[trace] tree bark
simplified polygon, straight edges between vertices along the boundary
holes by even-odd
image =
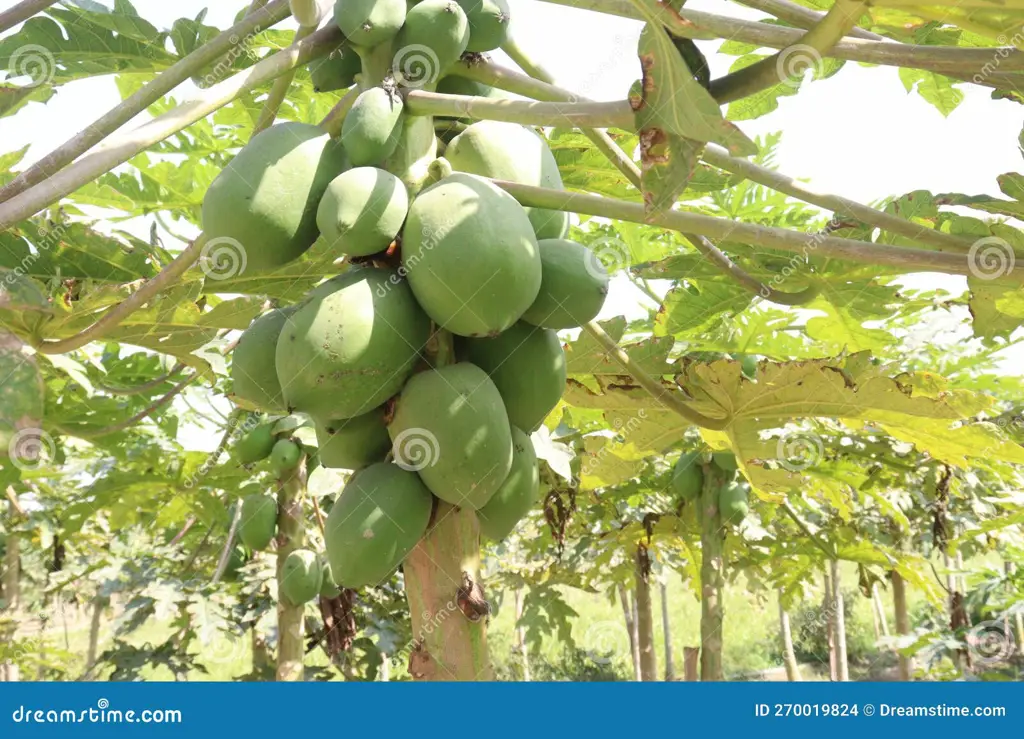
[[[832,560],[830,565],[831,569],[831,579],[833,598],[837,675],[838,681],[849,681],[849,675],[845,621],[844,600],[841,587],[840,564],[838,560]]]
[[[893,570],[891,574],[896,632],[900,636],[910,635],[910,627],[906,596],[905,582],[898,571]],[[912,680],[913,666],[913,658],[898,654],[898,661],[899,676],[901,680],[908,681]]]
[[[1016,640],[1017,651],[1020,656],[1024,656],[1024,611],[1018,609],[1015,615],[1015,624],[1014,628]],[[1016,563],[1012,562],[1006,562],[1004,566],[1007,574],[1012,576],[1016,571]]]
[[[783,605],[780,596],[779,605],[780,627],[783,649],[784,664],[788,681],[800,681],[801,678],[793,644],[791,625],[789,616]]]
[[[11,619],[10,623],[7,627],[7,634],[2,635],[9,641],[14,641],[18,626],[18,610],[20,606],[20,536],[15,532],[7,532],[3,579],[5,599],[4,604],[4,614]],[[12,662],[5,666],[1,665],[4,682],[16,682],[20,680],[19,666]],[[17,521],[18,509],[13,498],[8,503],[8,521]]]
[[[516,588],[514,595],[514,601],[516,625],[515,628],[515,645],[518,652],[522,667],[522,680],[525,682],[531,682],[531,677],[529,659],[529,651],[525,636],[525,630],[520,624],[523,614],[524,598],[522,588]]]
[[[618,591],[630,645],[631,662],[634,674],[634,681],[640,682],[642,678],[638,644],[638,637],[636,625],[636,606],[625,587],[620,585]]]
[[[304,681],[303,661],[305,649],[303,636],[304,626],[304,605],[291,605],[282,595],[280,586],[284,573],[284,563],[290,553],[302,547],[304,543],[304,526],[302,503],[306,487],[306,461],[304,457],[295,470],[283,476],[279,481],[278,500],[277,562],[276,567],[278,587],[278,646],[276,680],[281,681]]]
[[[271,659],[266,642],[262,637],[260,637],[255,624],[250,628],[252,657],[252,669],[254,674],[258,675],[268,669],[271,663]]]
[[[890,637],[890,632],[885,609],[878,586],[877,582],[872,585],[872,593],[873,609],[881,629],[881,635],[884,637]]]
[[[650,585],[650,572],[649,565],[646,560],[646,548],[638,546],[635,556],[635,586],[637,610],[637,625],[638,647],[641,671],[641,680],[646,682],[658,680],[656,654],[654,642],[654,623],[653,606]]]
[[[834,682],[838,680],[838,666],[836,657],[834,599],[829,569],[824,570],[824,593],[822,609],[826,619],[826,631],[829,660],[829,679]]]
[[[92,602],[92,609],[88,641],[88,646],[85,675],[91,675],[95,668],[98,650],[99,638],[103,612],[106,606],[107,600],[98,592]]]
[[[701,625],[701,681],[720,681],[724,679],[722,658],[723,640],[722,633],[724,618],[721,600],[724,581],[723,548],[723,535],[718,500],[721,481],[711,465],[705,465],[701,507],[701,548],[702,554],[701,577],[702,606]]]
[[[409,672],[418,681],[472,681],[493,679],[486,638],[487,606],[481,582],[479,547],[479,523],[473,510],[456,508],[446,503],[438,503],[430,529],[406,559],[403,568],[415,645],[410,657]]]
[[[700,647],[684,647],[684,681],[691,682],[698,681],[699,677]]]
[[[663,633],[665,660],[665,681],[675,681],[675,676],[674,657],[669,612],[667,586],[665,582],[660,582],[660,589]]]

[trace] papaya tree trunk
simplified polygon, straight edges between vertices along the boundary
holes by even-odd
[[[625,587],[620,585],[618,591],[629,640],[631,661],[635,681],[641,681],[642,677],[641,673],[636,622],[636,608],[635,604]]]
[[[403,570],[415,644],[409,663],[409,672],[416,681],[469,681],[493,679],[486,638],[488,606],[484,596],[480,572],[479,525],[475,512],[439,502],[429,529],[404,562]]]
[[[107,599],[98,592],[92,601],[92,609],[89,632],[85,675],[90,675],[95,668],[97,658],[100,630],[102,622],[102,617],[106,604]]]
[[[840,564],[838,560],[832,560],[830,564],[831,572],[831,581],[833,597],[833,606],[835,630],[834,634],[836,651],[837,677],[838,681],[849,681],[849,676],[845,622],[844,601],[841,586]]]
[[[892,570],[891,576],[893,591],[896,633],[900,636],[910,635],[910,626],[907,606],[905,582],[898,571]],[[912,680],[913,664],[911,657],[898,654],[898,669],[900,679],[904,681]]]
[[[7,634],[0,634],[7,641],[13,641],[16,636],[18,625],[18,611],[20,604],[20,536],[15,532],[9,532],[6,541],[3,578],[5,599],[4,604],[4,613],[10,620],[6,627]],[[11,661],[7,666],[0,665],[0,670],[3,674],[3,681],[17,683],[20,679],[19,666]],[[9,508],[8,521],[17,521],[18,509],[12,499],[8,504]]]
[[[691,682],[699,681],[700,647],[684,647],[683,653],[684,655],[684,681]]]
[[[639,545],[635,554],[635,586],[637,610],[637,628],[638,646],[642,681],[657,681],[657,665],[654,641],[654,621],[650,582],[650,565],[646,547]]]
[[[1018,654],[1024,657],[1024,611],[1018,609],[1014,615],[1015,624],[1014,629]],[[1012,562],[1006,562],[1004,566],[1007,574],[1011,576],[1015,574],[1016,570],[1016,563]]]
[[[784,664],[788,681],[801,681],[798,663],[795,655],[790,618],[782,602],[780,593],[779,607],[780,625],[780,632],[782,643]]]
[[[515,629],[515,646],[518,651],[519,657],[522,667],[522,673],[521,677],[524,682],[531,682],[531,677],[529,659],[529,651],[525,636],[525,630],[520,624],[523,615],[524,599],[522,588],[516,588],[514,595],[514,603],[516,624]]]
[[[826,632],[829,661],[829,677],[831,681],[838,681],[838,666],[836,656],[834,598],[832,584],[829,569],[826,568],[823,575],[824,591],[822,610],[826,620]]]
[[[659,584],[660,591],[665,659],[665,681],[675,681],[675,676],[674,657],[672,643],[672,639],[669,612],[667,586],[665,582]]]
[[[886,612],[877,583],[873,583],[872,592],[873,610],[880,626],[881,634],[884,637],[890,637],[890,632]]]
[[[258,675],[269,668],[271,663],[271,659],[266,641],[260,636],[255,625],[250,628],[253,674]]]
[[[722,656],[724,615],[721,601],[724,582],[723,550],[724,536],[719,509],[719,493],[722,483],[712,465],[704,464],[704,481],[701,503],[701,550],[702,554],[701,577],[702,608],[701,623],[701,681],[720,681],[724,679]]]
[[[278,584],[278,647],[276,677],[277,681],[302,681],[304,677],[303,659],[305,646],[303,637],[304,623],[304,605],[296,606],[288,603],[281,593],[280,585],[283,579],[285,560],[290,553],[304,545],[304,525],[302,505],[306,487],[306,461],[304,457],[295,469],[281,478],[278,493],[277,553],[276,572]]]

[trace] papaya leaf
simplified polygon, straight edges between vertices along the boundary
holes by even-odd
[[[10,463],[16,468],[23,469],[25,465],[32,466],[40,463],[40,455],[46,446],[46,439],[39,436],[44,410],[44,385],[35,357],[27,353],[24,345],[19,338],[8,332],[0,330],[0,457],[11,457]]]

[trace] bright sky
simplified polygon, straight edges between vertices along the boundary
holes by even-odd
[[[739,123],[749,136],[786,131],[776,160],[781,171],[809,181],[813,186],[867,202],[916,189],[997,194],[996,176],[1021,169],[1017,140],[1022,124],[1022,108],[1012,102],[992,101],[984,89],[965,85],[963,103],[947,118],[917,95],[906,93],[894,67],[864,67],[849,62],[835,77],[805,85],[798,96],[783,98],[777,111],[758,120]],[[622,99],[640,72],[634,56],[641,23],[531,0],[511,0],[514,28],[524,29],[518,43],[555,75],[558,84],[599,100]],[[65,85],[47,106],[33,105],[12,118],[0,118],[0,138],[4,152],[32,143],[27,162],[40,157],[120,101],[112,79],[101,78]],[[177,17],[192,17],[209,4],[208,21],[224,28],[247,0],[135,0],[135,7],[150,21],[167,28]],[[764,14],[722,0],[689,0],[688,8],[751,19],[763,19]],[[638,312],[638,293],[627,284],[616,284],[603,316]],[[711,61],[713,76],[724,73],[734,58],[714,55],[720,42],[698,42]],[[148,232],[148,221],[133,228],[144,238]],[[186,86],[175,94],[183,100],[193,88]],[[12,0],[3,0],[0,7],[12,6]]]

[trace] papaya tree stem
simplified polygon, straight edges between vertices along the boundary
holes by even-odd
[[[186,80],[197,74],[225,53],[235,49],[249,37],[280,22],[290,14],[288,0],[276,0],[267,6],[247,16],[161,73],[151,81],[34,164],[0,189],[0,202],[4,202],[46,179],[75,160]],[[230,68],[232,59],[219,61],[210,74],[215,75]],[[255,67],[242,73],[247,75],[254,71]]]
[[[0,231],[5,230],[127,161],[133,156],[175,134],[231,102],[240,95],[278,77],[290,69],[326,53],[342,40],[340,30],[331,23],[303,41],[262,60],[245,71],[202,91],[191,100],[133,130],[115,136],[103,147],[89,154],[40,183],[0,204]]]
[[[700,665],[701,669],[701,681],[722,681],[724,677],[722,656],[724,615],[721,601],[724,584],[724,534],[719,507],[719,494],[724,481],[714,465],[704,464],[703,488],[700,500],[701,528],[701,621],[700,625],[701,641]]]
[[[408,114],[419,116],[436,116],[465,117],[541,126],[602,127],[634,128],[634,114],[627,101],[603,102],[552,103],[503,99],[491,99],[474,96],[444,94],[419,90],[404,89],[402,92]]]
[[[809,29],[814,27],[825,14],[787,0],[735,0],[740,4],[756,10],[760,10],[797,27]],[[885,37],[866,30],[856,25],[847,32],[849,36],[868,40],[887,41]]]
[[[268,128],[273,124],[278,114],[279,110],[287,95],[295,75],[296,69],[292,68],[281,75],[274,82],[251,134],[253,138],[259,133]],[[300,26],[297,30],[293,39],[292,47],[316,31],[316,27]]]
[[[304,455],[298,466],[279,480],[278,498],[277,549],[276,575],[277,579],[278,653],[276,676],[277,681],[302,681],[304,677],[303,659],[304,655],[303,623],[304,605],[291,605],[282,594],[281,584],[283,580],[285,560],[291,552],[301,548],[304,543],[304,532],[302,504],[305,495],[307,478],[306,459]]]
[[[45,10],[56,3],[59,0],[23,0],[23,1],[0,13],[0,33],[5,32],[14,26]]]
[[[635,381],[668,409],[676,413],[689,422],[701,427],[716,430],[724,430],[731,422],[731,417],[720,419],[712,419],[694,410],[680,400],[677,395],[663,386],[660,381],[652,377],[631,358],[603,329],[595,320],[583,325],[584,330],[594,338],[608,356],[618,362]]]
[[[941,251],[967,253],[972,245],[969,240],[941,232],[857,202],[845,197],[813,189],[786,175],[741,158],[733,157],[722,147],[709,142],[700,157],[704,162],[795,198],[833,212],[850,216],[866,224],[935,248]],[[581,99],[572,92],[520,74],[489,62],[458,63],[451,73],[527,97],[550,102],[577,100]],[[639,169],[604,130],[581,129],[595,144],[630,180],[639,189]],[[631,165],[636,174],[632,175],[627,170]]]
[[[794,60],[798,57],[809,65],[820,65],[824,55],[852,29],[867,7],[866,0],[836,0],[822,19],[796,42],[773,55],[748,66],[711,81],[710,92],[719,103],[726,103],[753,95],[785,81],[788,76],[787,59],[792,53]]]
[[[659,214],[646,214],[643,205],[589,194],[529,186],[500,180],[490,180],[510,193],[523,205],[579,213],[659,226],[681,232],[698,234],[711,238],[776,249],[801,255],[800,262],[815,254],[856,262],[891,267],[905,271],[931,271],[968,276],[974,275],[969,255],[945,253],[914,248],[900,247],[818,234],[808,234],[780,228],[743,223],[724,218],[681,211],[670,211]],[[991,284],[1024,284],[1024,270],[1015,270],[990,281]]]

